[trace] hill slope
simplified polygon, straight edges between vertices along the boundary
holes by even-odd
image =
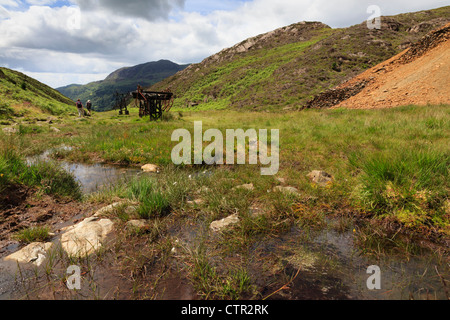
[[[157,62],[151,62],[131,67],[122,68],[112,73],[104,80],[90,83],[86,85],[70,85],[65,87],[57,88],[58,91],[74,100],[80,98],[84,103],[88,100],[92,101],[95,110],[100,111],[111,110],[114,106],[114,96],[115,92],[124,93],[136,90],[138,84],[145,87],[152,85],[170,76],[187,67],[187,65],[179,65],[167,60],[161,60]]]
[[[4,119],[31,114],[42,113],[57,115],[73,110],[74,102],[57,91],[46,85],[38,81],[19,72],[5,68],[0,67],[0,119]]]
[[[382,30],[368,30],[366,22],[348,28],[333,29],[319,22],[302,22],[251,38],[211,56],[200,63],[192,65],[173,76],[151,87],[152,90],[160,90],[170,87],[177,97],[176,106],[181,107],[198,104],[203,108],[232,108],[262,109],[299,108],[319,93],[332,88],[403,51],[433,29],[441,26],[450,21],[450,6],[437,9],[382,18]]]

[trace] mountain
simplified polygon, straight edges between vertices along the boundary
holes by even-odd
[[[306,108],[342,107],[354,109],[379,108],[387,108],[405,105],[450,104],[449,90],[450,86],[450,23],[428,34],[403,52],[355,77],[339,86],[321,93],[307,104]]]
[[[55,89],[64,95],[74,100],[81,99],[85,104],[87,100],[91,100],[96,111],[103,111],[110,110],[114,107],[115,99],[114,95],[116,91],[120,93],[126,93],[137,89],[138,84],[145,87],[150,86],[186,68],[189,65],[179,65],[167,60],[162,60],[155,62],[151,62],[131,67],[122,68],[112,73],[104,80],[90,83],[86,85],[79,85],[75,84]]]
[[[406,49],[433,29],[444,25],[450,21],[450,6],[442,8],[387,17],[382,17],[381,29],[369,29],[366,22],[346,28],[334,29],[319,22],[301,22],[272,31],[243,41],[212,56],[197,64],[193,64],[184,70],[152,86],[151,90],[160,90],[170,87],[176,96],[175,107],[187,107],[199,104],[199,108],[211,109],[218,108],[235,108],[273,110],[301,108],[314,97],[325,90],[335,87],[368,69],[388,59]]]
[[[6,68],[0,67],[0,119],[4,119],[39,114],[44,114],[59,115],[68,112],[73,111],[74,106],[74,102],[54,89],[22,73]]]

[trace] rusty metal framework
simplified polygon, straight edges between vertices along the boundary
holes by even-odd
[[[168,112],[172,108],[174,101],[174,96],[172,92],[168,89],[163,92],[145,91],[139,85],[137,91],[132,92],[131,94],[139,107],[139,115],[141,118],[146,116],[150,116],[150,120],[158,120],[162,118],[163,112]]]

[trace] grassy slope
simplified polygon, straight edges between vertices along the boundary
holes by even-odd
[[[60,115],[70,111],[74,104],[70,99],[64,96],[55,90],[42,83],[19,72],[5,68],[0,68],[0,119],[6,119],[14,117],[31,116],[43,114]]]
[[[243,45],[255,42],[250,48],[242,52],[237,51],[235,47],[225,50],[157,84],[152,88],[159,90],[170,86],[177,96],[176,107],[184,107],[192,103],[201,104],[200,109],[216,109],[230,107],[253,109],[278,109],[286,107],[300,107],[313,97],[324,90],[329,89],[400,52],[410,43],[414,43],[432,29],[445,23],[450,13],[450,6],[438,9],[383,18],[382,30],[368,30],[366,23],[343,29],[331,29],[322,24],[312,29],[310,24],[297,24],[277,30],[271,33],[243,41]],[[410,32],[410,28],[421,26],[417,32]],[[292,33],[292,29],[297,29],[298,33]]]

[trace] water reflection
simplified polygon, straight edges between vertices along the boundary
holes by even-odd
[[[80,184],[83,194],[89,194],[94,193],[100,190],[104,187],[107,187],[124,180],[132,178],[144,173],[140,169],[136,168],[121,167],[99,164],[90,165],[78,163],[72,163],[64,161],[57,161],[63,169],[73,174],[75,178]],[[74,148],[63,146],[56,149],[48,150],[41,155],[36,157],[28,158],[27,161],[28,165],[32,165],[40,161],[51,161],[51,155],[57,152],[72,151]]]

